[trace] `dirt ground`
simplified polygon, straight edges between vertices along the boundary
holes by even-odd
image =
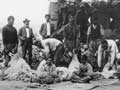
[[[29,87],[33,85],[33,84],[21,82],[22,81],[0,81],[0,90],[120,90],[120,81],[116,80],[102,80],[98,81],[93,81],[89,84],[81,84],[68,82],[64,82],[52,85],[43,85],[39,87]]]

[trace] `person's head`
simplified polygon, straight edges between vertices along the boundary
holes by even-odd
[[[40,40],[39,41],[37,40],[32,43],[38,47],[38,48],[43,49],[43,46]]]
[[[52,60],[53,59],[49,58],[48,59],[46,62],[46,64],[50,66],[51,64],[52,66]]]
[[[12,26],[14,25],[14,20],[16,19],[12,16],[9,16],[8,19],[8,24]]]
[[[95,28],[96,28],[98,24],[97,25],[97,21],[93,21],[92,25],[94,29]]]
[[[87,62],[87,56],[86,55],[82,55],[81,58],[81,62],[82,64],[86,64]]]
[[[108,48],[108,44],[107,40],[102,40],[101,45],[101,47],[105,50],[109,49]]]
[[[75,23],[75,17],[73,15],[69,15],[69,23],[73,23],[71,24]]]
[[[46,14],[45,16],[46,22],[49,22],[51,18],[50,14]]]
[[[26,19],[22,22],[25,24],[25,27],[29,27],[29,24],[30,20]]]

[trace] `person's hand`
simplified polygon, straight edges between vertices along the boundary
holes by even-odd
[[[112,65],[111,63],[109,67],[113,67],[113,63]]]
[[[102,72],[102,68],[100,67],[98,67],[98,72]]]
[[[110,70],[112,70],[113,64],[110,64],[109,69]]]

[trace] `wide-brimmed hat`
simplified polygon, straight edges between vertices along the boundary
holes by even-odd
[[[23,20],[23,23],[28,22],[29,22],[31,21],[26,18],[27,19]]]

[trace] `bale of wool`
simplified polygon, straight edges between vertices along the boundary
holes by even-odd
[[[79,70],[80,62],[78,61],[77,54],[74,54],[71,62],[68,68],[70,73],[69,76],[70,79],[71,77],[74,71],[75,72]]]

